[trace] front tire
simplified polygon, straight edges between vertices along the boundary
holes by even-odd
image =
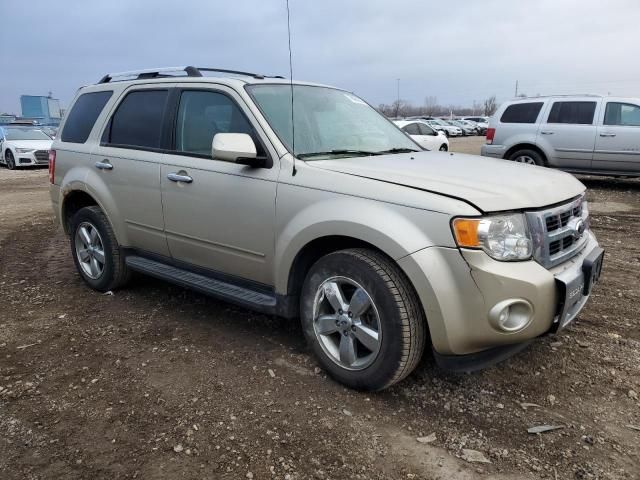
[[[8,169],[12,170],[16,169],[15,159],[12,152],[8,149],[5,154],[5,159],[6,165]]]
[[[543,157],[537,151],[529,149],[524,149],[513,152],[509,157],[509,161],[510,160],[521,163],[532,165],[545,166],[545,162]]]
[[[306,338],[323,368],[336,380],[352,388],[370,390],[381,390],[401,380],[414,370],[423,353],[426,336],[426,328],[424,316],[416,295],[408,280],[396,264],[380,253],[366,249],[350,249],[331,253],[323,257],[312,266],[304,282],[301,298],[301,321]]]
[[[446,152],[448,151],[448,146],[446,144],[442,144],[439,149],[439,151]]]
[[[102,292],[113,290],[125,285],[130,277],[130,271],[127,267],[112,228],[104,212],[98,206],[91,206],[80,209],[72,218],[70,224],[70,239],[72,256],[76,267],[84,282],[92,288]]]

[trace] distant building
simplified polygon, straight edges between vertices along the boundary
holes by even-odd
[[[0,125],[7,124],[8,124],[15,120],[16,118],[16,116],[11,114],[2,113],[1,115],[0,113]]]
[[[62,113],[59,100],[48,96],[43,96],[23,95],[20,97],[22,113],[22,118],[27,119],[34,120],[43,125],[58,126],[62,117]]]

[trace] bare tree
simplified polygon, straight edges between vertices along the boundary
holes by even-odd
[[[425,115],[430,116],[434,115],[439,108],[437,97],[433,96],[427,96],[424,101],[424,105],[423,112]]]
[[[484,101],[484,115],[486,116],[490,116],[494,114],[497,108],[496,96],[494,95]]]

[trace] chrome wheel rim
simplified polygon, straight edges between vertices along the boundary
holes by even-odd
[[[382,338],[382,331],[380,317],[376,306],[368,292],[355,281],[346,277],[336,276],[325,280],[319,287],[315,295],[313,313],[313,324],[315,336],[326,355],[335,363],[346,370],[363,370],[373,363],[379,354]]]
[[[88,222],[83,222],[78,226],[75,236],[75,250],[78,261],[83,273],[92,279],[97,279],[102,275],[105,265],[105,259],[103,241],[96,227]]]
[[[535,165],[536,163],[534,159],[531,156],[527,155],[520,155],[514,159],[515,162],[527,164],[531,165]]]

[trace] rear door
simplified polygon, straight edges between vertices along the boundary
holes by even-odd
[[[602,120],[599,124],[593,163],[593,169],[603,171],[640,173],[640,106],[634,103],[604,100],[605,106],[601,115]]]
[[[550,103],[544,120],[540,125],[537,140],[538,145],[546,152],[553,152],[553,157],[549,159],[549,163],[555,166],[566,169],[588,170],[591,166],[596,134],[595,120],[599,106],[600,100],[589,99],[577,101],[554,100]]]
[[[257,123],[239,95],[228,86],[205,84],[176,90],[175,111],[173,123],[174,139],[161,171],[161,183],[166,233],[171,255],[176,261],[272,286],[272,265],[275,241],[274,232],[276,195],[278,168],[277,157],[269,144],[265,135],[253,128]],[[269,168],[255,168],[212,158],[211,149],[213,137],[218,133],[246,133],[252,136],[259,155],[268,156]],[[191,180],[185,181],[174,181],[176,173]]]
[[[125,92],[113,109],[103,131],[100,144],[92,152],[93,169],[107,189],[110,197],[114,204],[115,212],[111,212],[111,217],[119,219],[126,235],[126,246],[161,255],[168,256],[169,252],[165,236],[160,187],[160,167],[162,158],[164,117],[170,88],[164,85],[135,86]]]

